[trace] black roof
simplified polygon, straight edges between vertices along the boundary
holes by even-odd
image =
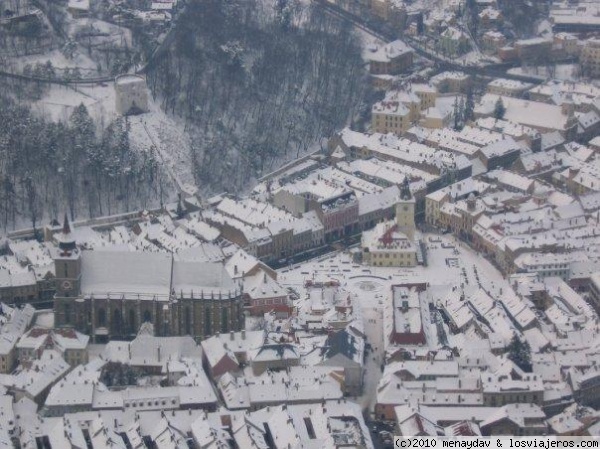
[[[342,354],[351,360],[353,360],[358,351],[356,346],[357,340],[355,336],[351,334],[346,330],[342,330],[330,335],[327,339],[325,347],[322,350],[321,355],[325,355],[327,358],[331,358],[338,354]]]

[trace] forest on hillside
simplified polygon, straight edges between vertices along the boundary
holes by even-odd
[[[349,25],[297,0],[277,0],[272,3],[261,0],[191,0],[179,21],[169,49],[149,70],[148,81],[153,94],[166,112],[183,118],[194,142],[191,157],[196,182],[202,188],[235,190],[246,185],[251,179],[267,172],[286,160],[304,153],[322,137],[330,136],[336,130],[363,116],[368,109],[364,100],[369,94],[359,40]]]
[[[152,152],[139,153],[130,149],[127,122],[123,119],[116,120],[100,133],[83,105],[76,107],[67,123],[47,121],[32,114],[28,107],[20,105],[6,96],[0,95],[0,228],[4,231],[28,225],[37,228],[67,211],[72,219],[107,215],[155,205],[163,190],[164,176],[157,160]]]

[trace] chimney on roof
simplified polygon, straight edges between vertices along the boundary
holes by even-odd
[[[242,329],[241,332],[241,337],[243,341],[244,339],[245,341],[246,337],[245,329]]]
[[[235,337],[233,329],[231,332],[230,330],[230,339],[232,342],[235,338]]]

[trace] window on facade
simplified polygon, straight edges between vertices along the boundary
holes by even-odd
[[[209,306],[205,306],[204,317],[204,331],[205,335],[211,335],[212,333],[212,327],[211,322],[212,324],[211,317],[211,311]]]
[[[98,325],[99,327],[103,327],[106,326],[106,312],[104,308],[99,308],[98,311]]]
[[[122,319],[121,312],[119,309],[115,309],[113,313],[113,326],[117,333],[120,333],[121,329]]]
[[[149,310],[145,310],[143,314],[143,321],[146,322],[152,322],[152,315],[150,311]]]
[[[130,333],[134,333],[137,331],[136,326],[135,313],[133,309],[130,309],[128,313],[128,322]]]
[[[184,329],[186,334],[191,335],[191,310],[189,306],[185,308],[184,317]]]
[[[228,332],[229,328],[228,323],[228,309],[226,308],[222,308],[221,311],[221,328],[222,332]]]
[[[71,324],[71,305],[67,303],[64,308],[65,318],[65,323],[67,324]]]

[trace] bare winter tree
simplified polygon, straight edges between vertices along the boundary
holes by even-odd
[[[263,10],[265,3],[245,0],[194,0],[187,6],[185,16],[180,19],[171,48],[151,69],[148,78],[153,94],[161,103],[164,111],[185,118],[188,130],[196,136],[192,156],[197,182],[217,189],[238,187],[247,183],[251,178],[271,169],[286,158],[297,156],[318,142],[321,136],[331,134],[363,113],[363,102],[368,86],[364,81],[365,71],[360,55],[360,46],[350,26],[328,15],[319,13],[292,0],[278,0],[271,11]]]
[[[153,153],[136,153],[129,148],[128,128],[123,120],[117,120],[98,136],[96,127],[83,104],[76,108],[67,124],[47,122],[32,115],[26,107],[20,106],[0,94],[0,174],[0,225],[5,230],[25,225],[28,221],[35,230],[43,219],[55,218],[67,206],[72,219],[82,215],[93,216],[139,208],[147,208],[159,195],[160,189],[171,189],[166,184]]]

